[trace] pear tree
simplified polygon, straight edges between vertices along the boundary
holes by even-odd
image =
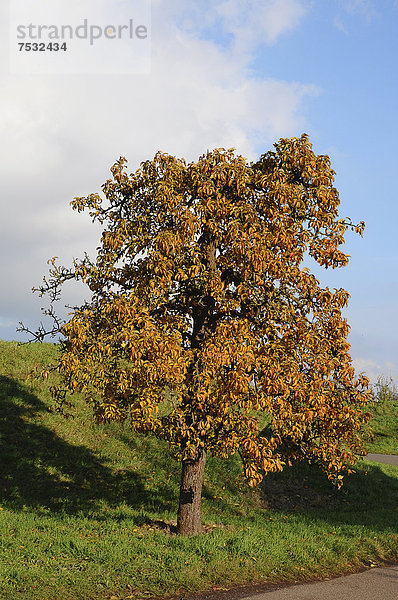
[[[364,226],[338,216],[339,198],[329,157],[314,154],[307,135],[281,141],[251,164],[233,150],[216,149],[191,162],[160,152],[129,175],[122,157],[111,168],[112,177],[103,184],[101,192],[73,199],[72,209],[86,212],[103,227],[95,261],[86,255],[67,269],[54,261],[38,292],[56,300],[64,283],[70,279],[81,281],[90,291],[90,300],[75,308],[67,321],[56,320],[54,329],[60,336],[59,360],[50,368],[59,373],[59,382],[51,390],[60,404],[77,392],[85,395],[97,422],[127,421],[133,430],[165,439],[180,460],[182,470],[177,525],[179,534],[194,535],[201,531],[201,491],[207,454],[225,457],[239,451],[245,478],[250,485],[257,485],[267,473],[279,471],[296,459],[316,462],[337,485],[364,452],[362,431],[369,417],[364,409],[371,397],[366,376],[355,376],[347,340],[349,326],[341,314],[349,299],[348,291],[323,287],[306,266],[311,258],[327,269],[346,266],[349,258],[341,249],[347,229],[362,234]],[[261,430],[265,415],[269,422],[268,435]]]

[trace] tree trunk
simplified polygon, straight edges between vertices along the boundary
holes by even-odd
[[[182,461],[182,470],[180,492],[179,507],[177,517],[177,533],[184,535],[196,535],[202,531],[201,510],[201,497],[206,458],[206,454],[205,450],[200,450],[196,459],[186,459]]]
[[[177,517],[177,533],[183,535],[196,535],[202,531],[201,510],[201,498],[206,458],[206,453],[205,449],[198,450],[194,459],[183,459],[182,466],[179,506]],[[211,295],[202,297],[202,305],[194,307],[191,343],[191,348],[194,350],[201,347],[211,331],[209,320],[216,301]],[[201,237],[201,243],[204,247],[204,263],[209,272],[214,273],[216,268],[216,245],[206,227]],[[200,369],[200,364],[190,364],[187,372],[186,381],[190,394],[187,399],[188,408],[195,400],[194,368]],[[193,417],[188,410],[187,419],[187,424],[191,426],[193,422]]]

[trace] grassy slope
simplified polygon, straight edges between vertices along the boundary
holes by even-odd
[[[377,401],[373,410],[372,427],[374,439],[368,443],[368,448],[369,452],[388,454],[398,454],[398,391],[391,379],[384,378],[380,378],[375,387]]]
[[[14,343],[0,341],[0,599],[7,600],[17,597],[29,600],[96,600],[108,598],[145,598],[186,593],[252,582],[300,580],[347,572],[385,560],[398,560],[398,468],[364,462],[359,466],[357,474],[348,478],[342,492],[336,493],[319,473],[305,466],[266,479],[263,491],[246,489],[241,480],[239,462],[233,458],[227,461],[210,459],[206,471],[203,504],[203,516],[208,534],[192,538],[180,538],[163,531],[164,523],[174,522],[177,505],[180,470],[164,443],[130,433],[128,428],[115,424],[101,427],[90,424],[90,414],[84,403],[79,403],[72,419],[66,420],[48,411],[49,393],[44,383],[27,384],[24,379],[31,366],[49,359],[54,349],[49,345],[33,345],[20,348]],[[379,442],[396,444],[397,436],[394,403],[388,413],[380,411],[377,422],[382,434],[383,420],[393,424],[390,432],[377,436],[370,451],[383,451]]]

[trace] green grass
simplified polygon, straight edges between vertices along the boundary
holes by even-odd
[[[362,567],[398,559],[398,468],[366,462],[361,463],[356,474],[348,477],[342,490],[338,493],[315,468],[300,465],[266,479],[261,489],[251,490],[242,483],[239,461],[234,457],[228,460],[210,458],[207,464],[203,494],[203,517],[206,533],[193,538],[184,538],[170,534],[170,524],[175,523],[179,489],[180,467],[170,454],[166,443],[132,433],[122,424],[93,426],[88,407],[80,401],[69,420],[49,411],[49,391],[44,382],[24,382],[31,365],[49,360],[56,349],[48,344],[18,347],[16,343],[0,341],[0,600],[69,600],[142,599],[163,596],[174,596],[256,582],[299,581],[355,571]],[[383,420],[391,421],[389,409],[382,412],[379,403],[376,417],[380,433],[373,443],[382,438]],[[391,441],[397,441],[396,428],[384,435]],[[382,447],[374,445],[371,451],[379,451]]]
[[[368,448],[369,452],[388,454],[398,454],[398,391],[393,381],[385,377],[380,377],[375,386],[375,403],[373,407],[372,427],[374,439],[368,443]]]

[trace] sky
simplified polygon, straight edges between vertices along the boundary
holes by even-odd
[[[341,200],[340,215],[366,224],[364,238],[347,231],[344,249],[351,257],[348,267],[327,271],[313,264],[313,271],[325,286],[348,289],[352,297],[344,314],[350,325],[351,354],[357,373],[365,372],[373,382],[380,374],[398,379],[398,253],[397,248],[398,98],[398,2],[394,0],[152,0],[149,32],[150,68],[143,72],[74,73],[10,73],[8,44],[13,35],[8,12],[14,0],[0,6],[0,175],[1,179],[0,250],[1,293],[0,298],[0,339],[25,341],[27,336],[15,331],[20,321],[32,329],[39,325],[45,300],[30,292],[48,271],[47,260],[55,255],[66,266],[86,251],[94,257],[101,230],[84,214],[74,213],[68,203],[75,197],[97,192],[110,176],[110,168],[121,155],[127,157],[129,173],[137,169],[141,161],[151,159],[158,150],[193,161],[209,149],[233,147],[250,161],[271,149],[280,138],[309,134],[315,153],[330,155]],[[89,15],[94,0],[71,0],[77,16]],[[134,14],[134,0],[113,0],[114,18],[122,8]],[[67,289],[62,304],[74,304],[83,292],[75,288]],[[96,10],[110,16],[105,0],[95,0]],[[122,51],[120,61],[125,65],[129,55]]]

